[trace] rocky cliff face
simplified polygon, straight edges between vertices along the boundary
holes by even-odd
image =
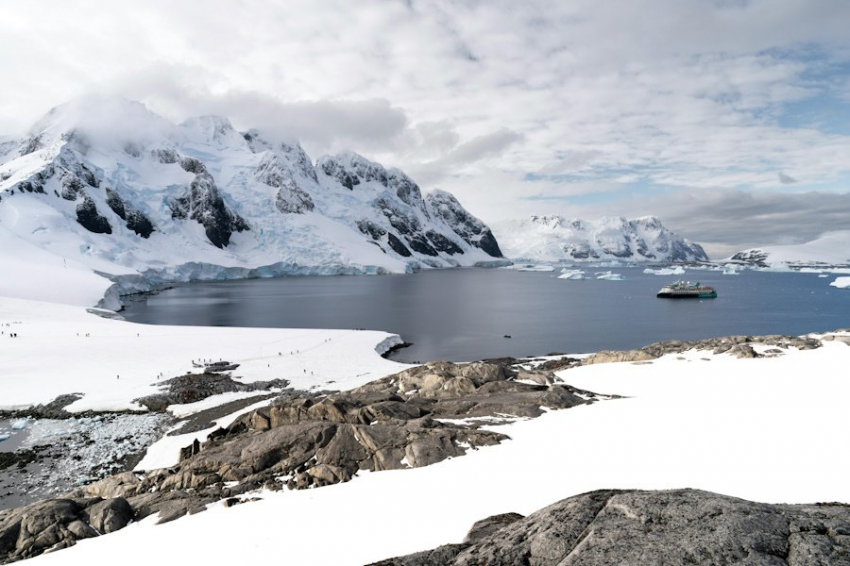
[[[483,222],[466,211],[452,194],[441,190],[435,190],[428,194],[426,198],[427,207],[433,216],[441,219],[448,225],[469,244],[479,248],[494,257],[502,257],[502,252],[492,232]]]
[[[510,566],[521,564],[540,566],[611,566],[623,564],[696,564],[700,565],[739,564],[774,566],[833,565],[850,563],[850,506],[838,504],[799,505],[772,505],[756,503],[702,491],[685,489],[669,491],[598,491],[566,499],[523,518],[517,514],[501,515],[477,522],[464,542],[377,563],[371,566]]]
[[[709,258],[700,245],[689,241],[669,230],[656,217],[644,217],[632,220],[621,218],[606,218],[593,222],[576,219],[569,220],[559,216],[533,216],[527,219],[500,223],[494,227],[506,256],[512,259],[555,262],[594,261],[680,262],[705,261]]]
[[[446,193],[441,192],[426,203],[418,185],[400,170],[387,168],[352,152],[320,158],[316,166],[296,141],[275,138],[257,130],[238,133],[226,118],[211,116],[195,118],[177,126],[155,115],[136,102],[111,99],[81,99],[53,109],[21,139],[4,139],[0,151],[0,239],[24,238],[46,249],[62,246],[65,259],[79,259],[100,271],[123,272],[194,261],[228,267],[257,267],[279,263],[302,266],[338,266],[350,271],[408,271],[424,266],[438,267],[472,265],[501,258],[500,250],[489,229]]]

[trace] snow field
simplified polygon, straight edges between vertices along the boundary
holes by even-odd
[[[81,564],[119,560],[128,565],[187,560],[222,563],[261,561],[272,557],[289,564],[358,565],[461,540],[472,523],[489,515],[513,511],[526,514],[566,497],[598,488],[699,488],[758,501],[799,503],[821,501],[850,501],[850,485],[845,479],[850,460],[842,434],[850,425],[845,400],[850,393],[850,379],[839,369],[850,363],[850,346],[836,340],[812,351],[790,351],[782,357],[745,360],[701,351],[669,356],[648,364],[600,364],[568,370],[561,374],[568,384],[602,393],[618,393],[631,397],[548,413],[537,419],[517,421],[497,428],[513,440],[425,468],[364,474],[350,482],[318,489],[264,494],[264,500],[228,508],[216,503],[209,511],[157,527],[150,519],[105,537],[87,540],[68,550],[35,558],[35,564]]]
[[[152,326],[107,319],[88,314],[82,308],[18,299],[0,298],[0,391],[0,410],[10,410],[50,402],[61,394],[82,393],[84,397],[68,407],[69,411],[141,410],[132,400],[157,392],[157,382],[189,372],[202,372],[194,363],[223,359],[241,365],[232,375],[246,382],[288,379],[294,388],[344,389],[354,387],[410,367],[381,358],[375,347],[385,348],[401,340],[397,336],[373,331]]]

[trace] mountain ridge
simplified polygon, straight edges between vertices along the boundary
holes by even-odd
[[[267,135],[256,128],[239,133],[226,117],[202,116],[174,124],[148,110],[143,104],[122,99],[94,97],[75,101],[51,110],[22,137],[5,141],[0,148],[0,246],[12,245],[12,234],[48,251],[64,261],[76,260],[97,271],[117,276],[159,271],[190,263],[245,271],[273,265],[263,273],[281,274],[314,270],[326,274],[332,265],[341,273],[409,272],[424,268],[468,266],[505,262],[489,228],[446,192],[424,198],[418,185],[400,169],[386,167],[353,152],[322,156],[315,163],[296,141]]]
[[[630,220],[623,217],[604,217],[593,222],[576,218],[568,219],[559,215],[533,215],[524,219],[508,221],[492,225],[506,257],[516,260],[559,262],[610,261],[655,262],[679,262],[708,261],[708,256],[700,245],[692,242],[667,229],[656,216],[645,216]]]

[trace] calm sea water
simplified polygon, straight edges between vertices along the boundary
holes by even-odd
[[[834,277],[820,278],[815,274],[746,272],[730,277],[717,272],[691,271],[681,277],[717,287],[719,298],[712,300],[660,300],[654,296],[662,285],[676,278],[645,274],[638,267],[611,270],[624,275],[625,281],[587,280],[558,280],[558,272],[522,272],[498,269],[456,269],[427,271],[411,275],[324,277],[300,277],[189,284],[131,302],[124,314],[131,321],[151,324],[316,328],[365,328],[397,333],[414,346],[397,351],[392,358],[404,361],[448,360],[464,361],[503,356],[529,356],[557,352],[575,353],[639,347],[658,340],[673,339],[689,340],[736,334],[801,334],[850,326],[850,291],[828,286]]]

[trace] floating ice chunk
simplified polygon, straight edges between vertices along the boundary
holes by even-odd
[[[846,289],[850,288],[850,277],[844,276],[842,277],[837,277],[834,281],[830,283],[830,286],[833,286],[837,288],[841,288]]]
[[[558,276],[559,279],[572,280],[582,280],[587,279],[585,271],[578,269],[574,270],[570,270],[565,268],[566,269],[562,269],[561,275]]]
[[[676,275],[680,275],[685,273],[685,269],[681,266],[677,266],[670,268],[661,268],[657,269],[647,268],[642,271],[646,274],[652,274],[662,276]]]
[[[555,270],[555,267],[551,265],[539,264],[518,264],[511,267],[514,271],[532,272],[551,272]]]
[[[607,268],[615,267],[613,268],[622,267],[627,265],[617,260],[610,260],[612,261],[601,262],[594,264],[596,267]]]
[[[8,433],[0,433],[0,441],[4,441],[10,438],[11,435]]]
[[[727,265],[723,270],[722,274],[725,275],[738,275],[739,273],[735,266],[729,265]]]
[[[28,425],[30,420],[26,419],[21,419],[12,423],[11,428],[14,430],[21,430],[25,429]]]
[[[615,281],[620,281],[624,280],[624,276],[618,273],[614,273],[610,271],[605,272],[595,272],[596,279],[600,280]]]
[[[828,278],[830,275],[826,273],[822,273],[817,276],[820,278]]]

